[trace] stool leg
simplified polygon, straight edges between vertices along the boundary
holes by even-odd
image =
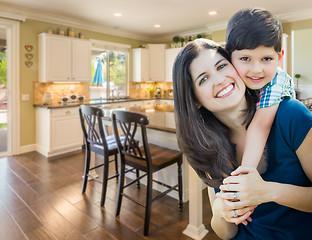
[[[152,197],[152,174],[150,171],[147,176],[147,188],[146,205],[145,213],[144,228],[144,236],[148,236],[149,234],[149,229],[151,213]]]
[[[120,166],[119,180],[118,187],[118,193],[116,206],[115,215],[116,217],[119,216],[122,202],[122,196],[124,188],[125,174],[125,164],[121,163]]]
[[[115,173],[118,174],[118,161],[117,154],[115,154],[114,157],[115,161],[114,159],[115,165]],[[117,175],[117,177],[118,177],[118,176]]]
[[[86,145],[85,148],[85,166],[83,180],[82,193],[85,193],[87,185],[88,179],[89,170],[90,166],[90,149],[88,145]]]
[[[104,152],[104,169],[103,176],[102,191],[101,202],[101,206],[104,206],[106,197],[107,184],[108,180],[109,161],[109,157]]]
[[[140,175],[139,170],[136,170],[136,178],[139,179]],[[140,180],[138,180],[137,183],[137,189],[140,189]]]

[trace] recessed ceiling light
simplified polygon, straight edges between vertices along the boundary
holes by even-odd
[[[215,11],[211,11],[210,10],[209,15],[217,15],[217,12]]]
[[[156,24],[155,23],[154,28],[161,28],[161,25],[160,24]]]
[[[114,16],[119,17],[123,16],[122,15],[121,13],[114,13]]]

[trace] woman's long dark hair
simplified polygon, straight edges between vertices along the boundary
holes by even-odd
[[[214,116],[214,114],[202,106],[199,110],[196,105],[197,100],[194,92],[192,80],[190,72],[190,65],[202,49],[214,49],[224,57],[230,61],[229,57],[225,50],[212,41],[205,39],[198,39],[187,44],[180,52],[175,61],[173,68],[173,78],[174,102],[176,125],[178,144],[180,149],[186,156],[190,164],[205,183],[213,187],[219,187],[223,179],[229,175],[238,165],[235,156],[235,151],[230,141],[230,132],[228,128]],[[246,121],[248,124],[251,120],[255,110],[254,101],[246,91],[246,97],[248,105],[248,109],[246,109]]]

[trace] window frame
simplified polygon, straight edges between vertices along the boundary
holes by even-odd
[[[123,52],[125,53],[125,96],[129,96],[129,80],[130,82],[129,75],[129,54],[131,47],[130,45],[123,44],[111,42],[102,41],[100,40],[90,39],[90,40],[92,44],[91,51],[91,55],[93,51],[102,52],[106,51],[107,53],[108,63],[109,61],[109,53],[110,51]],[[110,94],[109,73],[109,65],[107,65],[107,76],[106,87],[106,97],[108,98],[110,97],[109,92]],[[90,90],[93,88],[99,88],[94,86],[90,86]]]

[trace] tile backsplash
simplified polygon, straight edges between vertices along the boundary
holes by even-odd
[[[150,92],[146,89],[153,87],[162,89],[161,90],[161,96],[164,98],[173,98],[172,83],[173,82],[153,82],[149,83],[145,82],[140,83],[134,82],[130,82],[129,85],[129,94],[131,98],[150,98]]]
[[[68,96],[72,94],[79,95],[83,95],[85,98],[85,100],[89,100],[90,92],[89,87],[89,83],[52,83],[38,82],[34,82],[34,104],[43,104],[43,96],[45,92],[49,92],[52,93],[53,99],[53,104],[56,104],[61,102],[61,96],[64,94]]]
[[[79,95],[83,95],[87,101],[90,100],[90,87],[89,83],[54,83],[38,82],[34,82],[34,104],[43,104],[43,97],[45,92],[49,92],[52,93],[53,99],[53,104],[61,103],[61,96],[64,94],[68,96],[72,94]],[[152,97],[148,89],[153,87],[161,89],[161,98],[173,98],[172,82],[154,82],[148,83],[144,82],[140,83],[133,82],[129,82],[129,93],[128,95],[132,98],[144,99]],[[156,93],[155,91],[152,95],[154,96]]]

